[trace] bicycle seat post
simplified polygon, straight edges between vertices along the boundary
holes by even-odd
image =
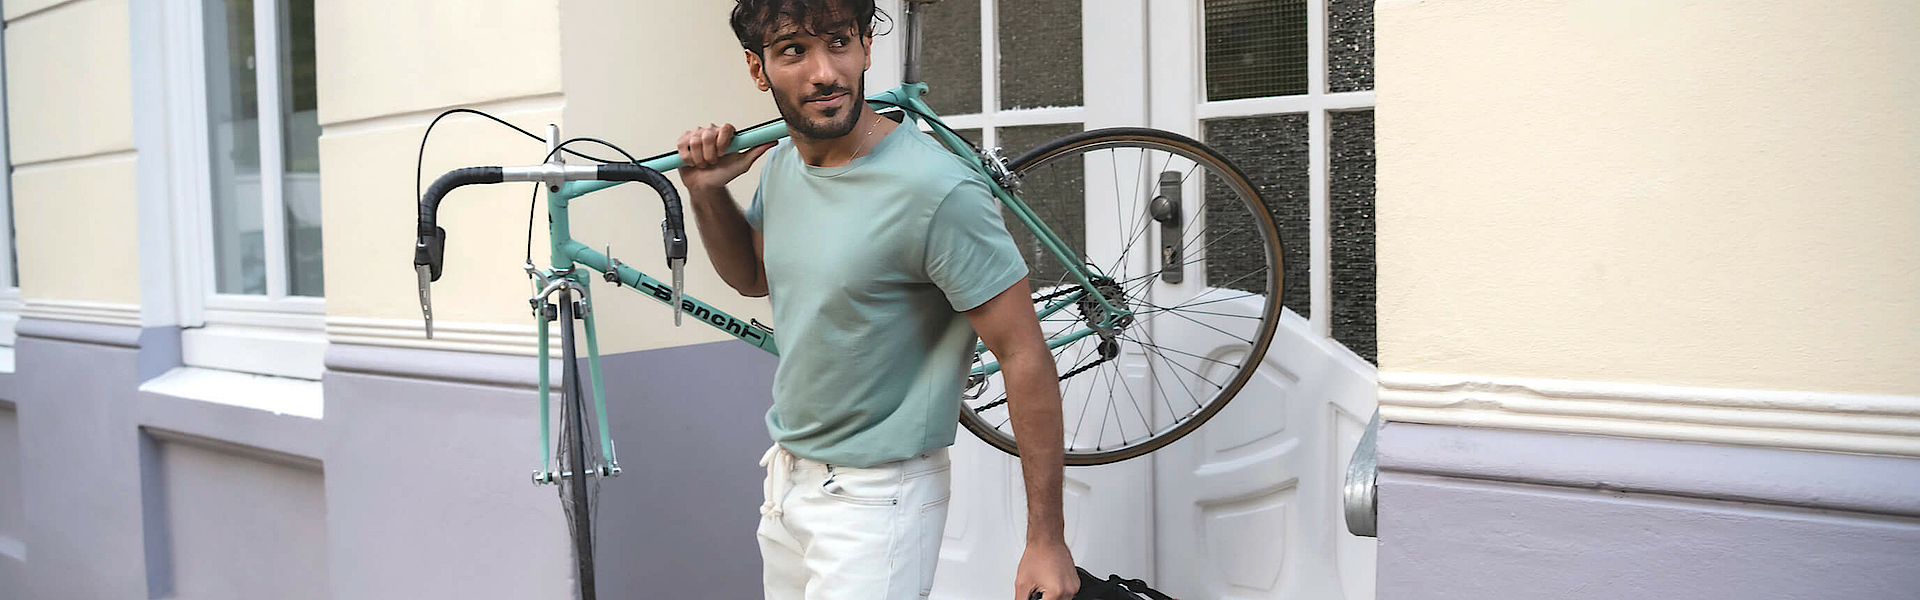
[[[922,36],[920,23],[923,4],[930,4],[939,0],[905,0],[902,17],[905,27],[904,39],[905,53],[902,82],[907,84],[920,83],[918,67]]]

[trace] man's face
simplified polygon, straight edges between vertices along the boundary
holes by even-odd
[[[759,55],[748,52],[749,67],[762,89],[771,91],[778,109],[791,131],[811,139],[839,138],[851,132],[859,117],[864,96],[863,74],[870,64],[870,39],[862,37],[851,26],[842,30],[811,33],[797,24],[783,23],[770,36],[771,41]]]

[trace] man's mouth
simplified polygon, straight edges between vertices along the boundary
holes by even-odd
[[[830,105],[838,102],[847,96],[847,92],[837,92],[835,93],[807,100],[807,104],[818,106]]]

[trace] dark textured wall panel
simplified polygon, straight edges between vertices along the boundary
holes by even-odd
[[[1371,90],[1374,86],[1373,75],[1374,37],[1373,0],[1327,0],[1327,41],[1328,63],[1327,92],[1341,92]]]
[[[929,92],[923,99],[942,116],[982,112],[980,0],[946,0],[923,5],[922,26],[923,39],[920,57],[921,77],[929,86]]]
[[[1375,168],[1373,111],[1330,112],[1329,175],[1328,179],[1330,228],[1331,336],[1370,362],[1377,363],[1375,224]]]
[[[997,3],[998,73],[1001,109],[1011,109],[1081,105],[1083,101],[1081,0],[1017,0]]]
[[[1227,156],[1246,174],[1273,213],[1282,241],[1282,304],[1303,316],[1310,316],[1309,255],[1308,118],[1303,113],[1210,120],[1205,123],[1205,142]],[[1227,285],[1255,269],[1258,256],[1250,252],[1238,258],[1219,256],[1223,251],[1217,247],[1209,249],[1206,281],[1213,286]],[[1210,180],[1207,184],[1209,231],[1231,232],[1243,228],[1223,223],[1237,215],[1244,219],[1245,210],[1225,205],[1224,184]],[[1258,248],[1255,244],[1230,240],[1217,246],[1232,248]]]
[[[1273,96],[1307,94],[1307,3],[1303,0],[1207,0],[1204,5],[1206,98],[1211,101]]]
[[[1080,160],[1061,160],[1025,174],[1019,196],[1049,228],[1083,258],[1086,252],[1085,235],[1086,205],[1084,167]],[[1036,290],[1064,283],[1069,276],[1063,266],[1014,215],[1006,213],[1005,221],[1030,269],[1029,280]],[[1015,157],[1053,139],[1082,131],[1081,124],[1060,124],[1001,128],[997,130],[1004,156]]]

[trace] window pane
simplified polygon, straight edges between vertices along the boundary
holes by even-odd
[[[1207,99],[1212,101],[1271,96],[1298,95],[1307,93],[1307,41],[1305,0],[1205,0],[1205,68]]]
[[[205,6],[207,49],[208,115],[212,196],[212,226],[216,290],[221,293],[264,294],[266,290],[261,202],[261,182],[252,8],[251,0],[209,0]]]
[[[1282,242],[1282,304],[1304,317],[1310,316],[1309,250],[1308,117],[1304,114],[1277,115],[1210,120],[1204,123],[1205,142],[1225,155],[1245,173],[1272,213]],[[1226,204],[1233,201],[1225,194],[1226,183],[1211,178],[1206,182],[1209,228],[1221,230],[1239,230],[1218,220],[1248,216],[1246,210]],[[1223,286],[1261,266],[1208,259],[1208,285]],[[1259,248],[1259,242],[1250,238],[1246,243],[1228,243],[1231,247]],[[1249,256],[1244,260],[1265,260],[1259,256]]]
[[[1331,328],[1332,337],[1377,366],[1375,226],[1375,168],[1373,111],[1329,112],[1331,130],[1328,179],[1330,228]]]
[[[1024,180],[1018,196],[1034,213],[1037,218],[1046,225],[1079,256],[1085,257],[1086,201],[1083,169],[1078,164],[1056,163],[1062,166],[1046,168],[1043,174]],[[1008,228],[1030,268],[1029,280],[1036,290],[1062,284],[1067,280],[1068,274],[1061,262],[1011,213],[1003,213]],[[1014,157],[1056,138],[1082,131],[1082,124],[1066,124],[998,128],[998,145],[1002,147],[1004,156]]]
[[[301,296],[323,296],[323,286],[319,171],[314,30],[314,0],[283,0],[284,21],[281,44],[282,114],[285,173],[284,178],[285,209],[289,294]]]
[[[929,93],[923,98],[938,114],[949,115],[980,113],[982,109],[981,62],[980,0],[945,0],[920,6],[923,38],[920,57],[921,77],[929,86]]]
[[[1360,91],[1373,89],[1373,0],[1327,0],[1328,20],[1328,92]]]
[[[1056,106],[1077,106],[1083,103],[1081,0],[1018,0],[997,2],[998,72],[1001,109],[1034,108]]]

